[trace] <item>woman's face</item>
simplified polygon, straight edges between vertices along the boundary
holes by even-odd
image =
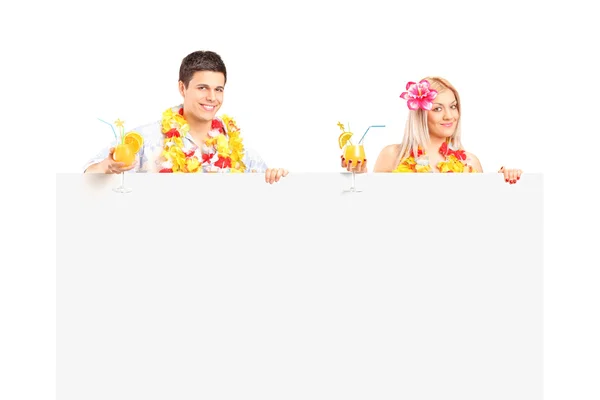
[[[439,93],[434,100],[432,109],[428,111],[427,117],[428,121],[428,128],[430,137],[443,138],[448,138],[452,136],[456,130],[459,117],[458,104],[453,92],[447,89]]]

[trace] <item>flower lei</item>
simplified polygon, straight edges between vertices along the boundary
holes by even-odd
[[[188,173],[195,173],[202,172],[201,165],[210,164],[216,155],[217,158],[213,165],[223,172],[240,173],[245,172],[246,166],[242,161],[244,153],[244,149],[240,135],[240,131],[235,122],[231,117],[224,115],[220,118],[216,118],[212,121],[211,129],[208,133],[208,138],[199,152],[197,147],[185,152],[182,138],[189,133],[189,125],[183,115],[183,106],[181,105],[166,110],[163,114],[161,125],[162,133],[165,135],[162,154],[164,161],[159,172],[164,173],[173,173],[177,172]],[[202,153],[199,159],[197,153]]]
[[[438,163],[437,167],[441,173],[470,173],[477,172],[472,166],[465,163],[466,158],[466,154],[464,150],[453,149],[447,142],[444,142],[439,149],[440,154],[445,155],[445,160]],[[393,172],[415,172],[420,173],[433,172],[428,159],[420,145],[417,151],[417,155],[416,158],[413,151],[410,156],[402,160],[398,166]]]

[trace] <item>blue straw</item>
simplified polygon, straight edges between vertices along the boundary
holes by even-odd
[[[117,142],[119,141],[117,137],[117,135],[114,129],[113,125],[99,118],[97,119],[104,123],[105,123],[112,127],[111,128],[115,137],[115,141]]]
[[[359,141],[358,144],[361,144],[363,140],[370,128],[381,127],[385,127],[385,125],[371,125],[373,126],[369,126]]]

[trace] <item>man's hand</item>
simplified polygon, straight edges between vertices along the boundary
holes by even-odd
[[[288,175],[288,171],[284,169],[280,168],[268,168],[265,173],[265,182],[271,184],[275,183],[273,182],[278,182],[281,178],[286,176]]]
[[[136,164],[135,162],[128,166],[121,162],[116,162],[113,157],[115,149],[114,147],[111,147],[109,151],[108,157],[101,162],[104,164],[105,169],[104,173],[109,174],[119,174],[123,172],[128,171],[134,168]]]
[[[120,162],[116,162],[113,158],[115,147],[109,149],[109,153],[107,158],[95,164],[90,165],[84,172],[85,173],[119,174],[132,169],[136,167],[136,162],[135,162],[128,166]]]

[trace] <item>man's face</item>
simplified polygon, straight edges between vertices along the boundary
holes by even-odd
[[[199,121],[212,121],[215,117],[222,104],[224,95],[225,78],[223,73],[210,71],[196,71],[189,83],[186,89],[182,81],[179,82],[179,89],[183,99],[185,117],[188,121],[192,119]]]

